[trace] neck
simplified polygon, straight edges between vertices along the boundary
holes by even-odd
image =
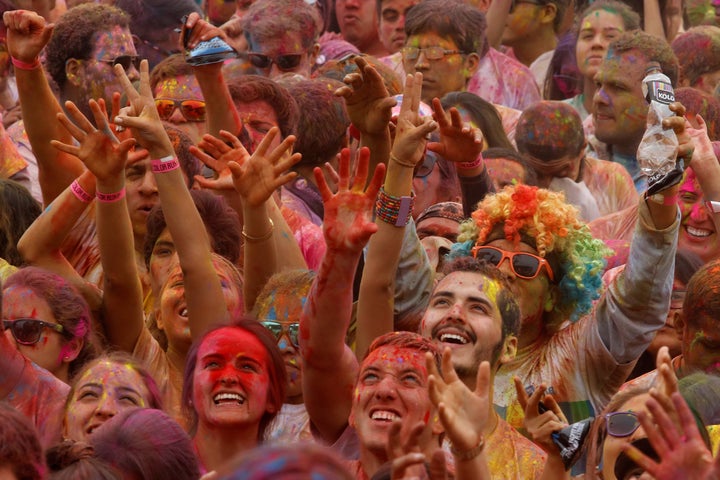
[[[250,427],[236,426],[229,428],[215,428],[211,426],[200,424],[193,440],[200,463],[209,471],[217,470],[240,452],[248,451],[258,446],[257,435],[258,424],[254,424]]]
[[[168,344],[168,347],[166,353],[167,358],[170,364],[180,373],[184,372],[187,355],[188,347],[183,350],[179,348],[173,344]]]
[[[545,314],[539,314],[537,318],[532,319],[528,318],[523,319],[518,337],[518,343],[517,348],[520,350],[537,342],[539,338],[545,335],[545,323],[551,321],[546,311]]]
[[[361,46],[357,46],[360,51],[378,58],[390,55],[390,53],[385,47],[380,40],[378,36],[375,36],[367,42]]]
[[[553,31],[544,31],[530,41],[523,42],[517,45],[513,45],[513,53],[520,62],[528,66],[542,54],[555,48],[557,43],[557,39]]]
[[[583,82],[583,92],[582,92],[584,96],[583,100],[583,104],[587,112],[592,113],[593,102],[593,98],[596,91],[596,86],[593,79],[591,78],[584,77]]]

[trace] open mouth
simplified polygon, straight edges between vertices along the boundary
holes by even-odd
[[[230,393],[225,392],[216,394],[213,398],[215,405],[224,405],[228,404],[235,405],[243,405],[245,401],[245,397],[239,394],[235,393]]]
[[[392,423],[396,419],[402,418],[395,412],[390,410],[382,410],[378,409],[371,412],[370,417],[373,421],[374,420],[382,422]]]
[[[94,424],[89,427],[86,429],[86,433],[87,435],[91,435],[94,431],[102,425],[102,423],[98,424]]]
[[[437,338],[443,343],[447,343],[459,345],[464,345],[469,343],[469,339],[461,335],[452,333],[443,333]]]
[[[180,316],[186,319],[188,318],[188,314],[187,307],[184,307],[178,312],[179,316]]]

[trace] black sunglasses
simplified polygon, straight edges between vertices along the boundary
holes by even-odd
[[[14,320],[3,320],[3,327],[11,331],[13,336],[17,342],[23,345],[34,345],[40,340],[43,329],[46,328],[67,336],[67,333],[62,325],[58,324],[50,323],[35,319],[23,318]]]
[[[287,71],[296,68],[301,62],[303,54],[286,54],[273,57],[258,53],[248,53],[247,55],[250,62],[254,67],[261,69],[269,69],[273,63],[282,71]]]
[[[287,335],[290,341],[295,347],[299,346],[298,336],[299,334],[299,323],[292,323],[285,325],[277,321],[265,320],[260,323],[267,328],[276,338],[278,340],[285,334]]]
[[[121,55],[111,60],[103,59],[95,59],[99,62],[102,62],[112,66],[120,64],[126,72],[133,66],[138,70],[140,69],[140,65],[141,59],[137,56],[125,55]]]

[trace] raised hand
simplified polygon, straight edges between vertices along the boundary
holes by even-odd
[[[397,419],[391,426],[388,437],[388,443],[386,447],[387,455],[391,462],[391,480],[415,480],[423,478],[430,480],[445,480],[447,476],[447,470],[444,452],[440,448],[432,454],[428,473],[425,467],[426,456],[420,450],[418,441],[424,427],[422,423],[418,423],[411,428],[408,438],[402,439],[402,422]]]
[[[381,77],[378,72],[361,57],[356,57],[354,61],[358,67],[359,71],[346,75],[344,81],[347,85],[337,89],[335,95],[344,97],[348,114],[353,125],[364,135],[378,135],[386,132],[392,115],[391,109],[396,103],[395,99],[390,97]]]
[[[385,170],[385,164],[378,164],[370,184],[365,188],[367,178],[370,152],[367,148],[362,148],[359,153],[356,174],[351,188],[350,185],[350,153],[348,149],[342,149],[339,168],[339,180],[337,193],[333,194],[330,189],[321,169],[317,166],[314,170],[314,175],[323,200],[325,214],[323,224],[324,235],[328,249],[332,249],[344,251],[360,251],[368,241],[371,235],[377,231],[377,227],[371,217],[377,194],[382,183]]]
[[[437,153],[447,160],[454,162],[472,162],[483,150],[483,135],[480,129],[464,123],[458,110],[454,106],[446,113],[438,98],[434,98],[432,104],[435,119],[439,126],[440,142],[432,142],[428,144],[428,149]]]
[[[452,356],[450,348],[446,348],[442,354],[442,377],[438,371],[432,353],[426,353],[426,364],[429,375],[429,392],[432,403],[438,408],[439,416],[448,438],[456,450],[465,452],[473,449],[483,441],[483,433],[488,425],[491,406],[491,400],[489,395],[490,385],[490,366],[488,362],[482,362],[478,369],[476,388],[473,393],[459,378],[452,364]]]
[[[700,480],[714,478],[713,455],[702,439],[693,415],[687,404],[680,394],[676,392],[671,396],[672,404],[664,407],[654,398],[650,398],[647,402],[647,406],[652,416],[643,411],[638,412],[638,418],[653,448],[660,458],[659,463],[648,457],[631,444],[624,445],[623,450],[639,465],[645,470],[644,478],[649,474],[656,480],[673,480],[678,478],[695,479]],[[680,426],[675,425],[671,417],[675,415],[679,416]]]
[[[43,17],[32,11],[26,10],[14,10],[3,13],[3,20],[7,28],[7,40],[8,50],[11,56],[19,60],[27,63],[31,63],[35,61],[49,41],[53,30],[53,25],[48,25]]]
[[[190,49],[194,48],[199,43],[210,39],[219,36],[227,41],[227,34],[219,27],[217,27],[206,21],[197,13],[193,12],[188,17],[182,27],[182,32],[179,39],[186,38],[186,45],[180,45],[180,48],[184,51],[186,47]]]
[[[422,83],[422,73],[416,73],[406,77],[404,93],[395,131],[395,137],[392,148],[391,158],[399,159],[402,165],[415,165],[423,160],[427,136],[437,128],[437,123],[428,118],[421,118],[419,114],[419,107],[421,99]]]
[[[524,421],[524,425],[530,436],[533,441],[549,454],[554,455],[559,455],[560,453],[557,447],[552,440],[551,434],[568,426],[568,421],[552,395],[544,395],[547,389],[545,385],[540,385],[529,398],[522,383],[518,377],[514,377],[514,381],[516,389],[518,400],[525,414]],[[539,405],[541,401],[548,410],[542,413],[539,410]]]
[[[121,65],[115,65],[114,71],[122,86],[128,99],[129,106],[122,108],[119,114],[113,119],[116,125],[130,128],[134,136],[141,145],[149,150],[152,158],[159,158],[169,151],[173,151],[172,145],[165,131],[156,108],[149,80],[149,68],[147,60],[142,60],[140,67],[140,81],[139,92],[135,89]]]
[[[201,187],[222,193],[229,191],[235,192],[235,187],[233,183],[232,174],[228,166],[229,161],[233,161],[242,165],[251,156],[236,136],[225,130],[220,130],[220,138],[206,133],[198,146],[191,146],[189,151],[204,164],[216,173],[216,178],[208,179],[200,175],[196,175],[195,179]]]
[[[296,177],[298,173],[287,170],[302,159],[300,153],[289,155],[296,138],[291,135],[284,139],[282,143],[269,152],[269,147],[279,132],[278,127],[272,127],[251,157],[239,161],[229,161],[228,166],[232,172],[232,177],[235,188],[245,202],[252,207],[258,207],[271,197],[273,192]],[[239,151],[241,156],[248,154],[236,136],[233,144],[234,149]]]
[[[96,124],[100,126],[100,131],[82,114],[74,103],[69,101],[65,104],[67,115],[63,113],[57,113],[59,121],[78,142],[79,146],[72,144],[67,144],[51,139],[51,144],[57,149],[78,157],[100,182],[115,179],[122,176],[129,151],[135,144],[135,140],[131,137],[120,142],[112,132],[103,108],[94,100],[90,100],[89,104],[95,120]]]

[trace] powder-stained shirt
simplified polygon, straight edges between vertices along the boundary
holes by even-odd
[[[467,91],[474,93],[488,102],[519,110],[523,110],[542,99],[533,74],[527,66],[491,47],[487,54],[480,60],[478,69],[470,79],[466,88]]]
[[[604,216],[636,205],[639,197],[632,178],[625,168],[617,163],[586,156],[582,178],[596,201],[600,215]]]
[[[549,337],[545,336],[520,350],[515,359],[501,367],[494,381],[494,401],[500,414],[514,427],[522,428],[523,412],[517,400],[513,377],[518,376],[524,386],[544,384],[553,388],[553,394],[571,424],[593,415],[602,409],[623,383],[632,369],[636,360],[653,338],[655,332],[665,324],[671,294],[679,218],[666,230],[655,230],[647,205],[642,200],[639,207],[640,214],[626,267],[609,285],[590,313]]]

